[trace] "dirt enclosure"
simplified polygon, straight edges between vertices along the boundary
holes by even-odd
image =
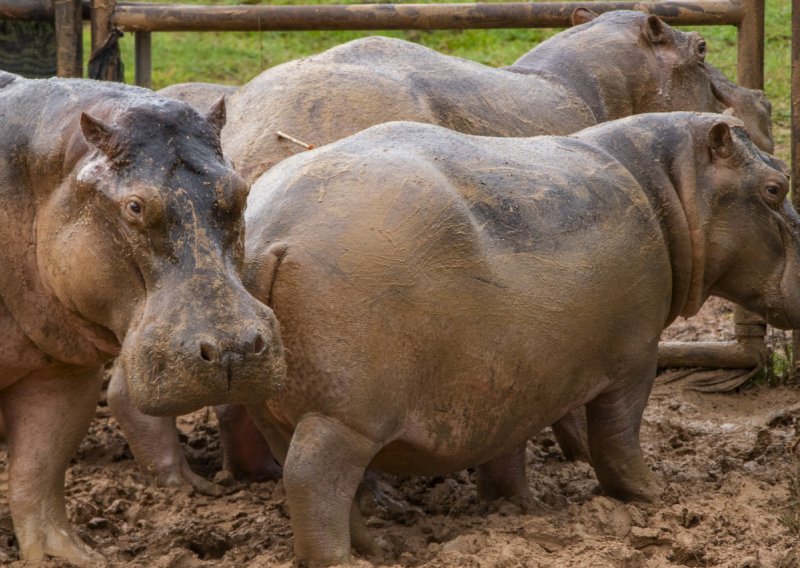
[[[519,504],[508,501],[487,505],[476,501],[473,475],[468,472],[433,478],[381,476],[377,484],[384,497],[379,503],[368,497],[363,504],[370,515],[367,524],[386,556],[378,565],[444,567],[603,567],[626,568],[672,566],[799,567],[800,559],[800,463],[792,450],[800,428],[800,391],[790,388],[751,387],[735,394],[707,394],[686,390],[683,383],[660,379],[645,414],[642,438],[648,461],[666,488],[661,503],[627,505],[601,495],[589,465],[564,461],[549,430],[536,437],[528,446],[529,482],[541,505],[534,511],[523,511]],[[179,420],[192,467],[222,484],[223,496],[209,497],[178,490],[152,487],[138,469],[107,407],[101,402],[91,429],[67,474],[68,512],[81,535],[116,566],[188,567],[193,566],[292,566],[292,536],[285,495],[280,482],[246,484],[233,481],[220,473],[221,457],[213,412],[201,411]],[[700,316],[666,331],[671,338],[721,337],[731,328],[729,307],[713,300]],[[17,555],[6,498],[0,504],[0,564],[26,565],[15,561]],[[0,485],[7,491],[6,451],[0,453]]]

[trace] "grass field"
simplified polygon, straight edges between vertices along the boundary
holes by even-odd
[[[237,85],[246,82],[265,69],[292,59],[316,53],[352,39],[377,34],[398,37],[417,42],[442,52],[496,66],[508,65],[535,45],[559,30],[508,29],[504,30],[350,32],[157,33],[153,34],[153,87],[157,89],[174,83],[190,81],[205,81]],[[788,160],[790,115],[790,41],[791,2],[787,0],[766,0],[766,38],[765,90],[773,104],[773,117],[778,156]],[[708,39],[710,62],[719,67],[730,77],[735,78],[736,52],[736,32],[732,26],[695,28]],[[269,3],[276,4],[346,3],[327,0],[278,0],[274,2],[251,0],[184,0],[184,3],[209,4]],[[129,34],[121,39],[127,80],[133,81],[133,37]]]

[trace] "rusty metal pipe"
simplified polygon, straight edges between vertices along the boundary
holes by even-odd
[[[540,28],[569,27],[571,12],[581,3],[413,4],[314,5],[264,5],[228,6],[162,5],[119,3],[114,13],[113,24],[124,31],[268,31],[436,29]],[[593,2],[588,6],[597,13],[623,9],[632,9],[658,15],[666,22],[687,25],[739,25],[745,16],[741,3],[726,1],[703,2]]]
[[[765,365],[768,354],[766,346],[762,348],[748,344],[744,344],[734,341],[725,342],[660,342],[658,349],[658,368],[690,367],[712,368],[753,369]]]
[[[764,22],[765,0],[739,0],[744,16],[738,27],[737,54],[737,82],[741,85],[753,89],[763,89],[764,81],[764,57],[765,35]]]
[[[52,21],[55,16],[56,10],[52,0],[0,0],[0,19],[35,21]],[[81,15],[83,20],[88,20],[90,12],[89,5],[89,0],[81,0]]]
[[[7,0],[0,2],[0,19],[21,20],[53,21],[55,10],[50,0],[17,0],[9,1]]]
[[[57,42],[57,75],[61,77],[81,77],[83,53],[82,42],[82,11],[81,0],[55,0],[54,4],[55,14],[55,31]]]

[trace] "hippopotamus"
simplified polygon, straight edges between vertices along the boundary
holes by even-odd
[[[36,561],[50,555],[75,564],[98,565],[104,560],[77,537],[66,517],[64,487],[65,470],[95,412],[104,364],[116,357],[117,382],[139,412],[175,416],[209,404],[250,402],[269,397],[280,388],[286,373],[278,325],[272,311],[246,291],[238,274],[243,262],[243,213],[249,188],[222,155],[219,134],[226,116],[223,102],[204,113],[141,88],[77,79],[30,80],[0,72],[0,240],[0,327],[3,339],[0,360],[0,408],[6,421],[9,459],[9,505],[22,559]]]
[[[185,83],[174,84],[156,91],[160,95],[185,102],[204,112],[208,111],[221,98],[228,97],[237,91],[237,87],[212,83],[200,82],[189,82]]]
[[[278,130],[318,147],[380,123],[395,120],[410,120],[441,125],[465,133],[490,136],[526,136],[568,134],[598,123],[638,113],[683,110],[721,112],[732,107],[734,114],[743,119],[753,140],[765,151],[772,151],[768,104],[762,92],[737,87],[705,61],[706,44],[700,34],[680,32],[663,23],[657,16],[631,11],[612,11],[596,17],[586,9],[578,9],[572,19],[580,24],[543,42],[508,67],[499,69],[442,54],[417,44],[385,37],[371,37],[352,41],[312,57],[299,59],[267,70],[240,88],[229,100],[229,121],[222,134],[223,148],[249,183],[277,162],[305,148],[276,136]]]
[[[247,407],[281,463],[299,565],[326,565],[349,561],[351,538],[366,532],[353,498],[366,468],[406,474],[437,475],[476,466],[483,496],[515,496],[529,491],[524,478],[506,468],[528,437],[585,404],[592,464],[604,493],[620,499],[655,499],[660,488],[644,461],[639,442],[640,419],[655,377],[660,332],[678,316],[693,316],[710,294],[739,303],[784,330],[800,326],[800,220],[789,201],[785,165],[754,146],[739,119],[725,115],[683,112],[644,114],[598,125],[566,137],[503,138],[466,135],[433,125],[402,122],[382,124],[317,150],[284,160],[258,179],[248,198],[244,282],[257,298],[271,306],[280,322],[288,369],[286,387],[273,398]]]

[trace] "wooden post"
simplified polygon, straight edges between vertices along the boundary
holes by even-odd
[[[575,2],[532,2],[445,4],[257,5],[215,6],[130,3],[119,4],[114,14],[114,25],[125,31],[294,31],[320,30],[463,29],[570,27],[570,15],[579,4]],[[657,15],[670,24],[691,25],[695,24],[740,25],[746,17],[757,25],[748,25],[745,33],[749,34],[758,28],[758,19],[742,13],[742,5],[737,1],[705,0],[701,2],[591,2],[591,9],[598,13],[623,9],[634,9]],[[763,0],[742,0],[748,4],[760,3],[763,23]]]
[[[55,0],[54,6],[55,14],[55,22],[57,75],[61,77],[82,77],[83,46],[82,25],[82,0]]]
[[[151,32],[135,32],[135,84],[147,88],[152,88],[152,78],[151,74],[152,58]]]
[[[763,89],[764,81],[764,46],[765,42],[764,17],[765,12],[764,5],[764,0],[740,0],[743,16],[738,28],[737,57],[737,78],[740,85],[753,89]]]
[[[111,20],[116,6],[116,0],[91,0],[90,4],[91,16],[91,49],[93,54],[105,44],[111,34],[112,24]]]
[[[791,71],[791,174],[792,196],[795,207],[800,207],[800,0],[792,0]],[[797,377],[800,372],[800,330],[793,330],[793,353],[792,368],[793,376]]]

